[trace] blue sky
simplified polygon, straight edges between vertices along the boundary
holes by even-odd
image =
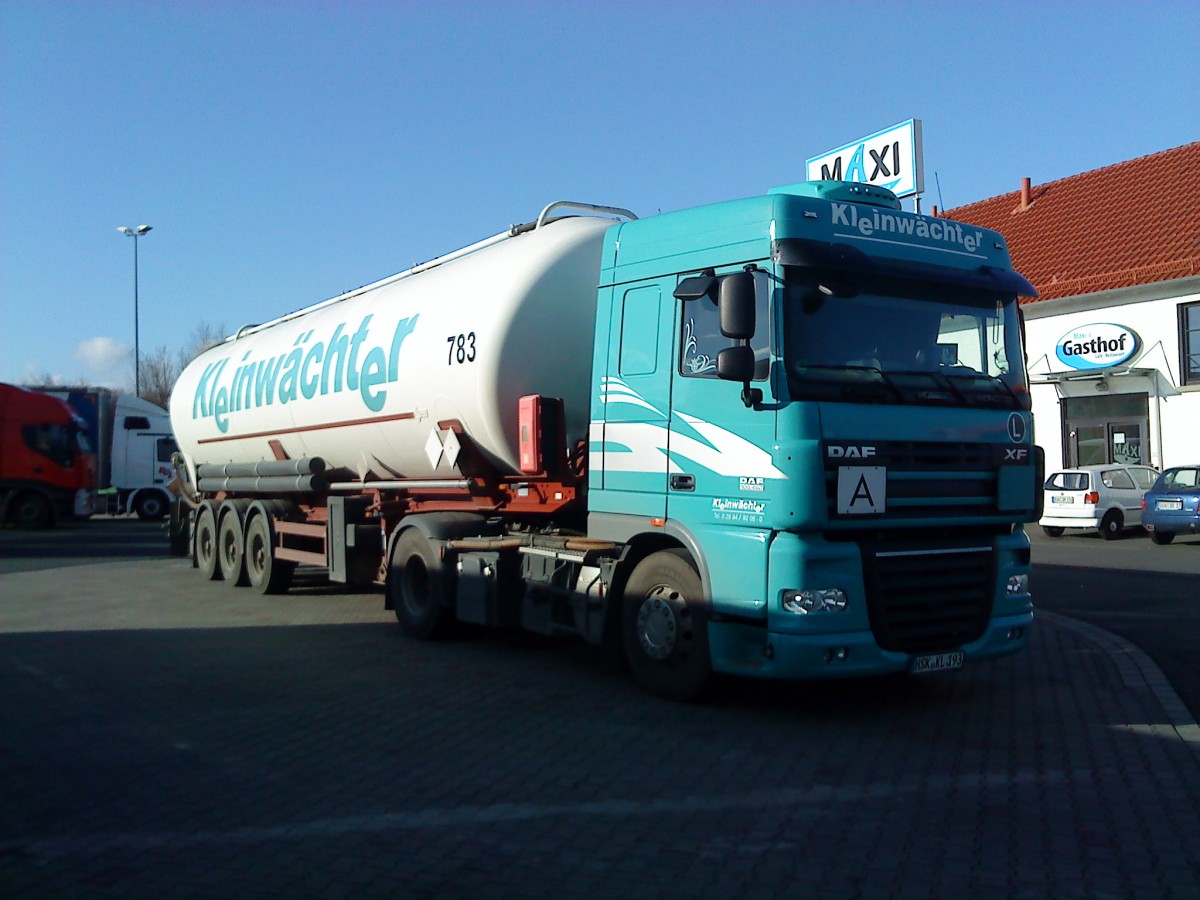
[[[1200,140],[1200,7],[1198,3],[814,2],[667,3],[80,2],[0,2],[0,381],[21,383],[44,378],[133,386],[133,244],[116,226],[153,225],[140,244],[140,352],[180,349],[203,324],[226,332],[306,306],[532,219],[552,199],[570,199],[627,207],[642,215],[757,193],[804,178],[805,159],[910,118],[922,119],[927,190],[922,205],[952,207],[1018,189],[1022,175],[1040,183]]]

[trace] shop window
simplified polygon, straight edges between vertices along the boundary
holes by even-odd
[[[1180,335],[1182,384],[1187,385],[1200,386],[1200,302],[1180,305]]]

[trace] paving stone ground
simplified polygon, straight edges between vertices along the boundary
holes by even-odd
[[[1200,895],[1200,746],[1195,724],[1146,656],[1119,638],[1069,619],[1042,615],[1026,653],[945,676],[795,686],[726,681],[704,705],[677,705],[651,698],[581,644],[477,633],[444,644],[404,639],[376,592],[344,593],[311,584],[278,598],[203,582],[185,562],[154,559],[0,575],[0,897],[838,897],[1192,898]]]

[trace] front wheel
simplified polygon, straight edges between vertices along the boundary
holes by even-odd
[[[1114,509],[1108,511],[1104,516],[1100,525],[1100,531],[1105,540],[1112,540],[1121,536],[1123,525],[1123,514],[1118,510]]]
[[[54,512],[50,502],[45,495],[35,491],[27,491],[17,496],[10,507],[9,518],[20,529],[41,529],[49,527],[54,522]]]
[[[1042,526],[1042,529],[1045,534],[1050,537],[1055,538],[1061,537],[1065,531],[1065,527],[1053,526]]]
[[[167,514],[169,508],[166,496],[155,490],[148,490],[140,493],[135,504],[135,511],[138,518],[144,521],[159,521]]]
[[[431,640],[445,636],[451,629],[455,616],[452,604],[453,587],[448,570],[438,558],[429,539],[417,528],[407,528],[394,541],[389,560],[386,585],[388,596],[402,631],[408,636],[423,640]]]
[[[625,587],[621,609],[623,646],[635,677],[650,694],[688,702],[701,694],[712,676],[707,630],[708,617],[700,577],[687,555],[678,549],[653,553],[635,567]]]
[[[1153,542],[1157,545],[1165,545],[1169,544],[1173,541],[1175,534],[1171,532],[1163,532],[1157,530],[1149,533]]]

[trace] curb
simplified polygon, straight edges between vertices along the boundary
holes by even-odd
[[[1038,610],[1035,617],[1061,628],[1102,650],[1112,659],[1125,686],[1132,689],[1147,688],[1161,706],[1168,721],[1182,741],[1200,757],[1200,727],[1158,666],[1147,653],[1123,638],[1090,623],[1051,612]]]

